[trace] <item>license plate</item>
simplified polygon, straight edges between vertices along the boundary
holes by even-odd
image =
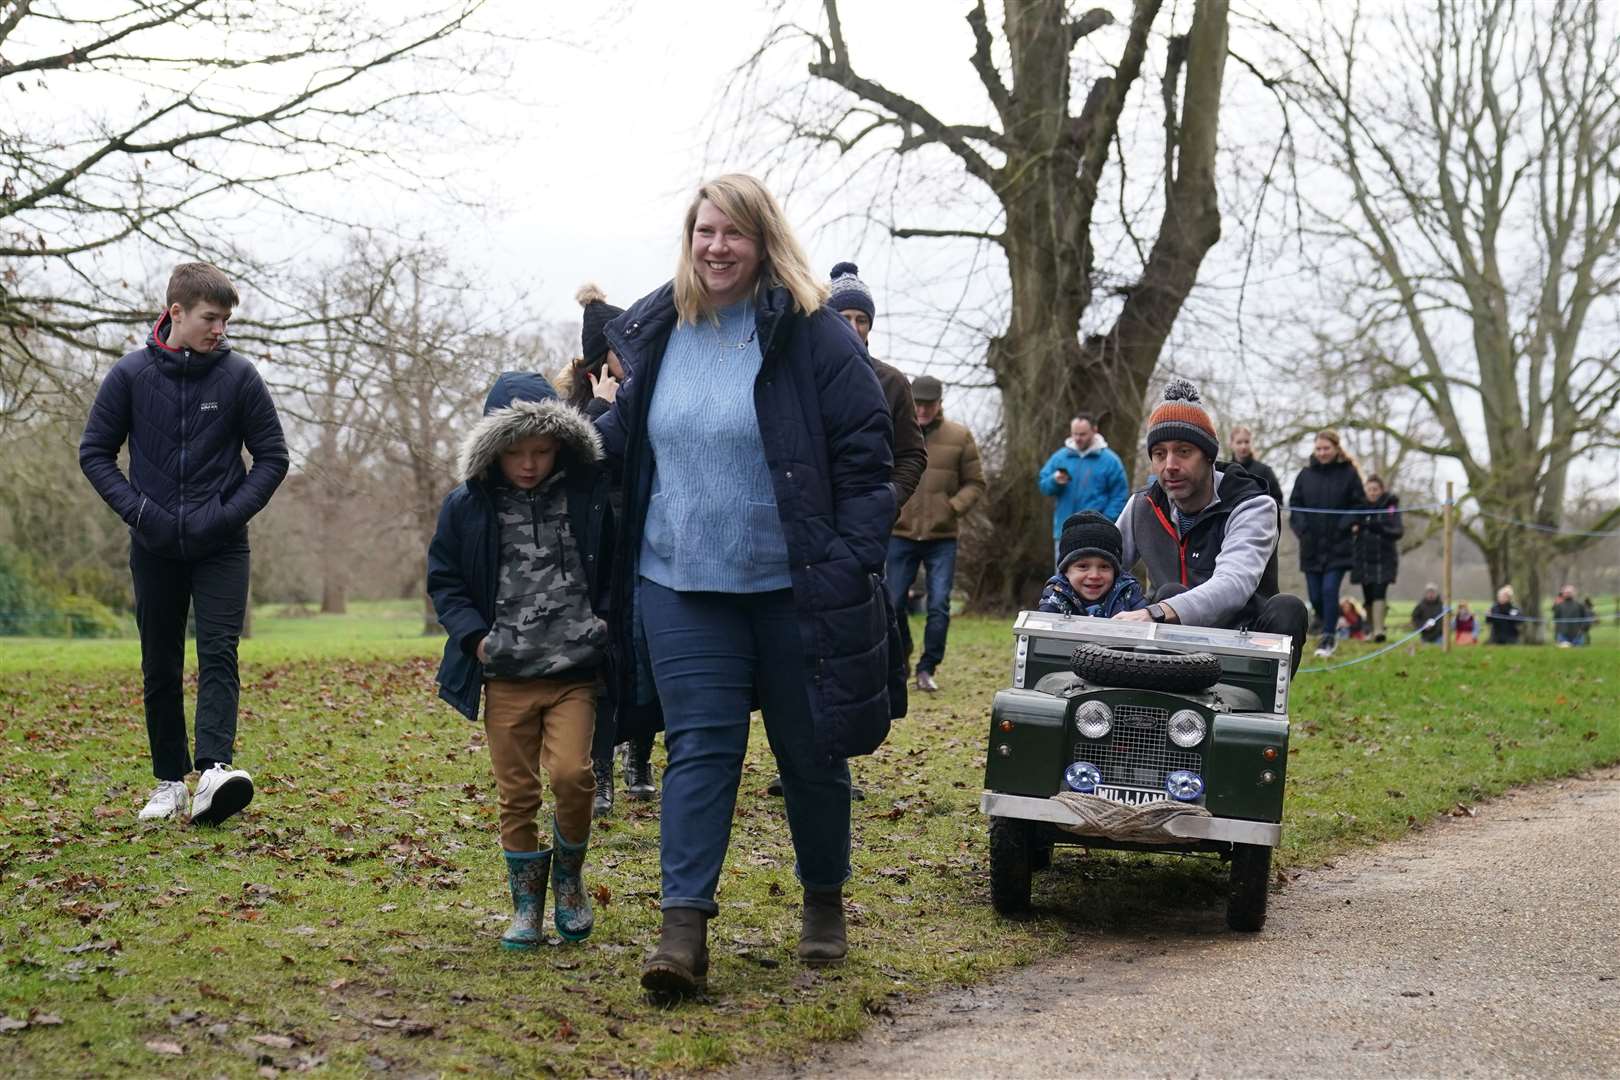
[[[1095,790],[1096,795],[1110,801],[1132,806],[1161,801],[1169,801],[1169,797],[1164,791],[1103,785],[1098,785]]]

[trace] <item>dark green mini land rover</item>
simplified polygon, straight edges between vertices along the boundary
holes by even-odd
[[[1012,687],[996,693],[991,713],[982,811],[989,816],[992,902],[1003,915],[1021,912],[1029,906],[1032,873],[1048,867],[1056,843],[1094,848],[1216,855],[1231,863],[1227,923],[1237,931],[1258,931],[1264,924],[1272,848],[1279,844],[1288,748],[1289,638],[1269,634],[1023,612],[1014,625],[1015,645]]]

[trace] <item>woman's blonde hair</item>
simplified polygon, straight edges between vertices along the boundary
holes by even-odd
[[[1344,448],[1340,434],[1336,429],[1328,428],[1317,432],[1314,438],[1329,441],[1334,447],[1336,452],[1334,460],[1349,463],[1359,476],[1361,471],[1356,459]]]
[[[699,318],[715,318],[715,308],[696,269],[692,254],[692,236],[701,202],[707,200],[730,219],[737,229],[760,246],[760,267],[755,289],[756,294],[773,285],[782,285],[792,297],[796,308],[807,316],[823,306],[829,294],[828,285],[810,271],[807,258],[777,201],[755,177],[733,172],[702,183],[686,212],[674,285],[674,298],[680,321],[695,324]]]
[[[1514,591],[1511,585],[1504,585],[1497,591],[1497,603],[1513,603],[1515,596]]]

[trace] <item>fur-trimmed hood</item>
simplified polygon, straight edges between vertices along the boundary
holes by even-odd
[[[502,373],[486,401],[484,416],[463,440],[458,455],[456,475],[458,480],[471,483],[481,479],[503,450],[518,440],[539,435],[551,435],[560,441],[564,462],[577,462],[595,465],[602,460],[602,444],[594,426],[580,411],[559,400],[551,384],[542,376],[526,373]]]

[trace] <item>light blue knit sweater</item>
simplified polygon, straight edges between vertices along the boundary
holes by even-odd
[[[791,587],[786,545],[756,415],[753,391],[762,363],[752,301],[721,309],[719,327],[706,320],[676,326],[667,344],[650,405],[648,431],[656,468],[640,554],[640,575],[675,591],[754,593]]]

